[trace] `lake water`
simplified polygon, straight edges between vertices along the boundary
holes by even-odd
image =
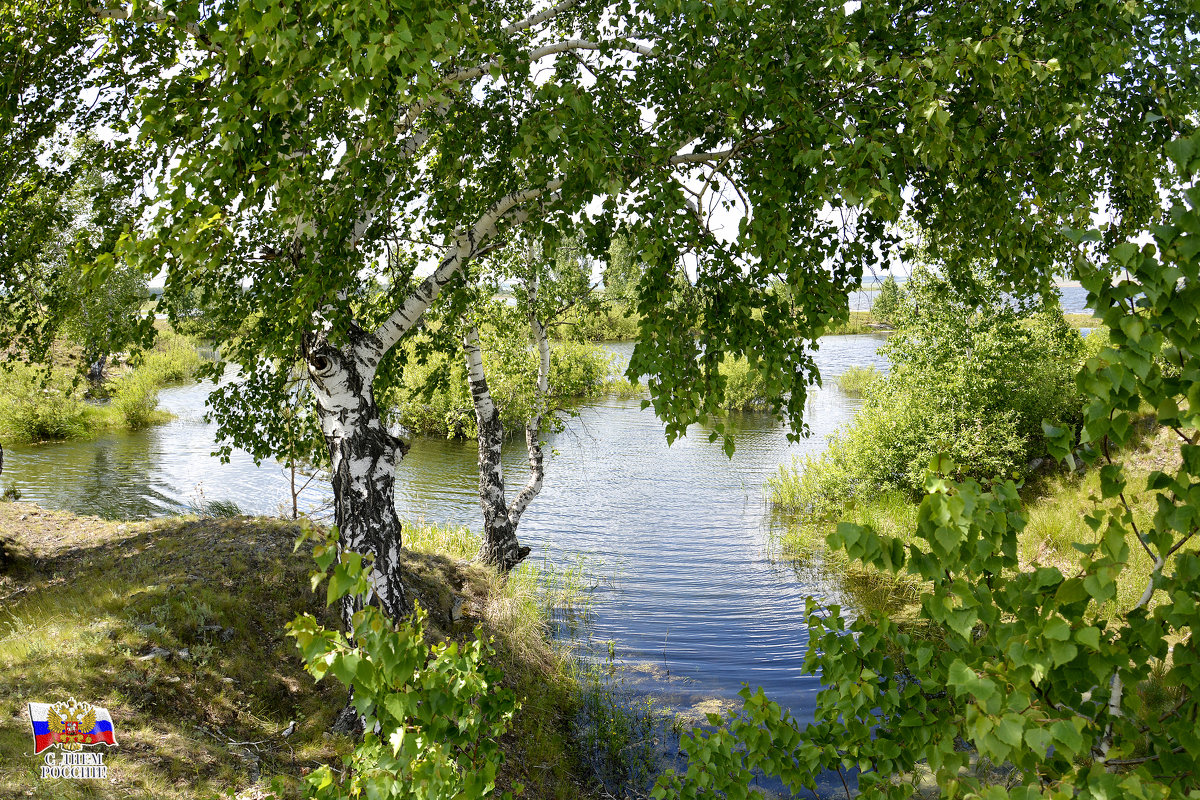
[[[1080,286],[1066,286],[1057,288],[1063,313],[1072,314],[1090,313],[1086,305],[1087,291]],[[857,311],[869,311],[879,291],[878,287],[872,286],[851,293],[849,299],[850,310]]]
[[[612,642],[617,661],[626,666],[633,685],[684,711],[714,699],[732,701],[744,682],[760,687],[800,719],[810,715],[820,679],[802,672],[807,636],[802,620],[807,596],[836,601],[836,589],[819,578],[799,579],[790,566],[773,563],[768,554],[768,511],[762,489],[766,477],[792,458],[821,452],[828,436],[851,418],[859,403],[837,390],[834,379],[851,365],[888,366],[878,351],[882,336],[826,337],[815,355],[826,385],[813,390],[805,411],[812,437],[789,443],[786,427],[764,414],[734,415],[736,450],[732,460],[699,429],[668,447],[659,420],[637,400],[604,400],[584,406],[560,434],[551,435],[545,488],[521,521],[520,538],[534,549],[532,558],[582,567],[597,585],[588,632],[593,642]],[[114,518],[140,518],[172,512],[204,501],[229,500],[249,514],[278,514],[289,501],[287,476],[276,464],[257,466],[242,452],[225,465],[212,456],[214,428],[202,421],[206,385],[164,389],[160,405],[177,416],[171,423],[144,431],[90,441],[6,448],[4,480],[20,489],[24,498],[46,506]],[[397,472],[397,504],[402,516],[480,528],[475,444],[419,437]],[[519,439],[504,452],[506,473],[513,486],[523,483],[525,453]],[[307,489],[301,506],[310,507],[328,500],[327,485]],[[627,361],[631,345],[613,345],[617,359]]]

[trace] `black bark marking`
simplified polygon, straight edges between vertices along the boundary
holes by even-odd
[[[532,552],[529,547],[521,546],[516,535],[517,523],[511,516],[506,502],[501,456],[503,429],[497,406],[491,400],[486,378],[481,372],[479,377],[468,379],[475,407],[478,432],[479,497],[483,516],[483,535],[478,559],[507,574]],[[470,373],[472,359],[477,359],[482,365],[482,358],[473,336],[464,343]]]
[[[411,613],[412,606],[403,584],[400,556],[402,545],[402,526],[394,506],[395,465],[408,451],[408,444],[386,431],[359,360],[324,341],[309,341],[306,356],[313,379],[321,391],[317,392],[318,413],[323,423],[331,420],[337,423],[326,427],[326,440],[330,455],[335,514],[342,549],[372,555],[377,589],[376,601],[391,618],[400,619]],[[342,604],[346,624],[363,601],[359,599]]]

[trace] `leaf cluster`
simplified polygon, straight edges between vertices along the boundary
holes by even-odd
[[[518,705],[511,690],[502,687],[500,671],[488,663],[494,652],[480,629],[465,646],[453,641],[428,645],[425,636],[426,613],[419,609],[412,618],[401,622],[391,620],[376,606],[360,601],[347,633],[325,628],[312,615],[302,615],[287,626],[310,672],[318,681],[330,676],[350,689],[352,705],[362,721],[364,735],[344,760],[344,770],[336,771],[325,765],[307,776],[307,796],[324,800],[366,796],[376,798],[477,798],[493,794],[497,770],[504,759],[498,742],[509,726]],[[357,553],[338,552],[336,528],[314,545],[313,553],[318,569],[313,576],[314,588],[325,580],[329,604],[349,597],[366,599],[370,597],[371,566]]]
[[[779,776],[792,791],[813,787],[816,774],[855,769],[862,797],[909,797],[917,769],[929,770],[942,796],[967,798],[1196,797],[1199,747],[1196,722],[1200,697],[1196,627],[1200,620],[1200,562],[1194,542],[1198,530],[1200,354],[1200,189],[1192,183],[1175,200],[1165,223],[1152,228],[1154,244],[1087,247],[1099,234],[1071,232],[1083,246],[1075,269],[1108,333],[1107,344],[1078,373],[1078,386],[1087,398],[1078,442],[1068,426],[1045,425],[1056,456],[1099,470],[1100,491],[1086,520],[1096,539],[1077,543],[1077,570],[1018,563],[1017,544],[1026,521],[1016,484],[953,480],[957,465],[939,456],[931,461],[913,543],[881,535],[868,526],[841,523],[828,544],[873,569],[917,576],[924,587],[917,621],[902,625],[874,611],[849,620],[838,607],[807,606],[810,646],[805,665],[823,678],[814,724],[803,728],[760,694],[745,693],[745,711],[712,734],[697,733],[685,743],[692,757],[686,776],[664,777],[655,795],[691,797],[714,791],[745,798],[755,769]],[[1150,408],[1159,424],[1178,435],[1178,465],[1150,472],[1145,488],[1154,509],[1148,523],[1139,524],[1131,488],[1114,452],[1131,441],[1134,415]],[[1116,598],[1117,580],[1131,566],[1130,547],[1144,548],[1152,560],[1141,598],[1120,613],[1105,613]],[[1182,175],[1193,180],[1198,166],[1195,137],[1171,148]],[[1004,768],[1000,780],[972,768],[984,761]],[[1173,698],[1164,708],[1150,701],[1157,694]]]

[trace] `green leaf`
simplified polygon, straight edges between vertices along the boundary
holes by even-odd
[[[335,566],[330,575],[327,593],[327,606],[347,595],[356,585],[361,575],[361,570],[357,563],[344,562]],[[345,554],[357,561],[361,561],[361,556],[353,553]]]
[[[1165,146],[1165,150],[1168,156],[1181,168],[1187,168],[1192,158],[1195,156],[1197,148],[1197,140],[1193,137],[1181,137],[1168,142]]]

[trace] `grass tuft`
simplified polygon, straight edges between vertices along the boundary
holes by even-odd
[[[314,613],[326,626],[337,626],[337,616],[310,587],[311,557],[295,550],[296,525],[272,519],[173,517],[138,523],[118,523],[43,510],[25,503],[0,503],[0,709],[0,797],[97,798],[153,797],[160,800],[221,797],[252,788],[259,793],[277,775],[283,798],[299,797],[303,773],[323,763],[336,763],[352,742],[329,729],[348,698],[336,681],[315,682],[304,672],[293,641],[284,636],[284,624],[302,612]],[[570,728],[578,692],[566,655],[549,644],[550,608],[563,602],[548,575],[531,565],[507,581],[466,559],[479,548],[469,531],[418,524],[406,527],[406,582],[429,613],[431,636],[468,639],[478,623],[494,638],[500,666],[523,706],[506,740],[501,788],[524,782],[528,798],[585,796]],[[105,753],[111,780],[103,784],[40,781],[24,710],[26,702],[52,702],[70,696],[107,708],[115,719],[119,746]],[[287,739],[279,735],[293,720],[297,729]]]
[[[854,366],[849,368],[837,378],[837,386],[846,394],[855,397],[865,397],[869,391],[882,377],[882,373],[873,366],[864,367]]]

